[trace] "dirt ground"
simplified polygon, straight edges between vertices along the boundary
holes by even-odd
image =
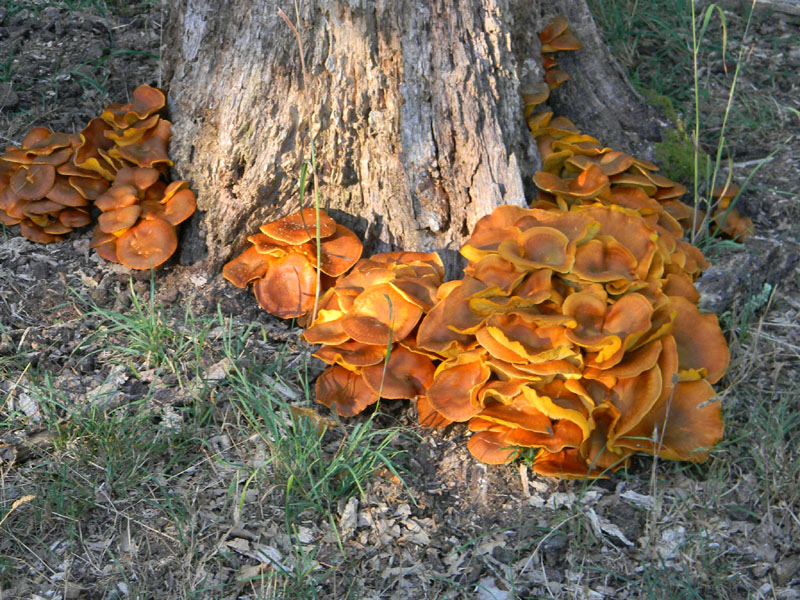
[[[739,86],[746,98],[770,98],[770,112],[757,121],[759,136],[741,135],[731,146],[739,184],[757,161],[777,151],[752,178],[740,209],[755,222],[756,236],[743,246],[716,249],[713,267],[701,283],[705,305],[723,314],[734,355],[733,369],[719,389],[727,420],[726,441],[705,466],[666,464],[640,456],[628,471],[590,485],[535,478],[524,465],[487,467],[468,456],[463,426],[432,432],[418,430],[410,408],[390,402],[377,422],[383,427],[402,426],[410,433],[391,442],[393,448],[407,451],[405,485],[386,470],[369,479],[363,493],[330,507],[342,539],[336,540],[327,516],[306,510],[287,528],[283,489],[265,478],[248,487],[245,467],[263,461],[265,445],[255,437],[240,439],[241,427],[221,385],[203,388],[207,420],[187,424],[185,408],[195,398],[191,382],[222,364],[222,327],[209,327],[207,355],[196,357],[185,373],[155,374],[145,356],[124,361],[101,345],[114,336],[96,309],[130,314],[150,292],[150,277],[104,261],[91,250],[86,230],[54,245],[37,245],[20,237],[16,226],[0,230],[0,514],[9,518],[0,528],[0,598],[473,598],[499,600],[518,598],[800,598],[800,492],[797,477],[800,401],[796,385],[800,356],[798,261],[800,250],[800,118],[789,109],[800,110],[800,17],[777,12],[759,14]],[[162,11],[147,1],[109,13],[57,3],[23,4],[0,2],[0,138],[13,145],[35,124],[76,133],[110,101],[125,101],[138,84],[158,85]],[[153,428],[192,427],[196,447],[185,463],[158,465],[162,473],[120,490],[109,473],[80,462],[80,439],[58,445],[64,415],[78,409],[111,411],[146,394]],[[293,364],[310,354],[290,326],[259,311],[252,295],[227,285],[219,275],[185,277],[185,267],[170,263],[156,275],[155,298],[171,326],[184,328],[187,307],[196,318],[230,317],[239,330],[254,322],[260,337],[246,342],[254,362]],[[66,512],[40,498],[10,510],[13,502],[36,490],[61,468],[88,485],[64,495],[86,494],[79,512]],[[25,402],[24,381],[35,371],[69,408],[48,424]],[[304,381],[286,377],[284,393],[303,397]],[[725,102],[725,84],[711,81],[710,98]],[[334,432],[329,443],[335,448],[342,435]],[[783,414],[769,412],[780,399]]]

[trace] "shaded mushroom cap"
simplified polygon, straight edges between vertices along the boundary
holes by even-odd
[[[707,380],[678,383],[668,398],[661,398],[651,411],[632,429],[625,436],[614,439],[614,446],[654,454],[669,460],[684,460],[694,462],[704,462],[708,457],[708,450],[721,441],[724,430],[720,402],[710,402],[716,394]],[[659,435],[654,442],[654,432],[657,428]]]
[[[45,139],[51,135],[52,131],[46,127],[41,126],[37,126],[30,129],[23,139],[21,145],[22,149],[27,149]]]
[[[224,265],[222,269],[222,274],[224,278],[234,285],[240,288],[245,288],[249,282],[263,277],[269,268],[269,265],[276,259],[258,252],[254,246],[252,246]]]
[[[109,184],[108,180],[101,178],[93,178],[78,176],[68,176],[69,185],[75,189],[82,196],[88,200],[95,200],[102,194],[109,189]]]
[[[557,14],[550,20],[542,31],[538,35],[540,42],[543,44],[550,42],[567,31],[569,24],[566,18]]]
[[[116,183],[95,199],[94,205],[103,212],[106,212],[132,206],[138,203],[138,198],[135,187],[128,185],[117,185]]]
[[[677,345],[680,378],[702,376],[711,383],[717,383],[727,371],[730,361],[730,354],[724,337],[718,323],[716,315],[710,313],[702,314],[694,303],[681,296],[670,296],[670,303],[676,312],[672,330],[672,334]]]
[[[26,219],[19,222],[20,232],[22,236],[31,241],[38,243],[42,243],[46,244],[61,241],[63,238],[59,236],[46,233],[43,228],[29,220]]]
[[[416,405],[418,416],[418,421],[421,426],[431,428],[442,428],[450,425],[452,421],[447,419],[432,407],[426,396],[419,396],[416,401]]]
[[[293,245],[298,245],[316,238],[317,232],[316,209],[308,208],[297,212],[272,222],[265,224],[260,227],[261,232],[277,241]],[[332,235],[336,232],[336,223],[324,210],[320,209],[319,216],[320,238],[325,238]]]
[[[66,208],[58,212],[58,219],[61,224],[72,229],[83,227],[91,223],[91,217],[87,211],[76,208]]]
[[[586,479],[607,478],[609,474],[600,469],[590,469],[585,460],[581,455],[579,449],[568,448],[558,452],[550,452],[544,449],[540,450],[534,460],[533,469],[536,474],[565,479]]]
[[[339,344],[322,346],[312,355],[329,364],[338,364],[352,371],[360,370],[360,368],[384,363],[388,347],[384,345],[377,345],[365,344],[354,340],[350,340]]]
[[[196,197],[193,191],[189,189],[184,189],[175,194],[163,204],[164,210],[164,219],[172,225],[176,226],[190,217],[196,210]]]
[[[360,259],[363,249],[363,245],[357,236],[346,227],[336,224],[336,228],[333,234],[321,240],[320,245],[320,270],[333,277],[337,277],[343,274],[353,266]]]
[[[29,167],[19,169],[11,179],[10,184],[13,191],[20,198],[26,200],[35,200],[43,197],[50,191],[55,181],[55,168],[50,165],[32,165]]]
[[[479,413],[483,409],[478,400],[478,394],[481,388],[487,381],[492,374],[484,359],[485,355],[481,352],[474,351],[467,353],[462,353],[457,358],[445,360],[437,368],[434,376],[434,380],[428,390],[428,399],[432,407],[448,419],[461,422],[466,421]]]
[[[159,171],[150,167],[122,167],[116,174],[114,181],[114,186],[125,185],[134,187],[138,192],[142,192],[151,186],[159,179],[160,175]]]
[[[270,314],[283,318],[293,318],[304,314],[313,308],[317,290],[317,275],[315,269],[304,255],[292,252],[272,262],[265,276],[256,282],[254,286],[254,292],[260,306]]]
[[[142,210],[139,205],[132,205],[102,213],[98,218],[98,226],[102,232],[121,235],[121,233],[133,226],[138,220]]]
[[[518,455],[519,449],[505,440],[509,428],[502,425],[494,425],[489,429],[477,432],[470,437],[467,443],[467,447],[470,453],[477,459],[484,463],[496,465],[505,464],[512,461]]]
[[[157,267],[166,261],[175,251],[177,247],[177,236],[173,227],[165,221],[158,219],[141,221],[121,235],[117,240],[116,249],[118,260],[124,265],[132,269],[143,270]]]
[[[109,181],[113,181],[116,171],[101,157],[99,150],[107,150],[113,147],[113,141],[106,138],[105,132],[110,130],[110,126],[98,117],[91,120],[80,133],[81,144],[76,149],[73,161],[76,167],[97,173]]]
[[[347,417],[356,415],[363,411],[366,407],[378,401],[378,395],[366,385],[361,376],[338,365],[334,365],[320,375],[315,384],[316,400],[322,404],[336,410],[339,415]]]
[[[89,206],[88,200],[73,187],[65,177],[56,177],[53,187],[49,190],[46,196],[49,200],[57,203],[62,206],[73,207]]]

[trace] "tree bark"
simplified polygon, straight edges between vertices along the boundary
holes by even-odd
[[[198,210],[184,237],[181,261],[212,272],[246,246],[245,238],[262,223],[299,209],[298,182],[302,163],[315,155],[320,204],[364,239],[367,253],[397,248],[440,252],[452,275],[457,275],[457,250],[477,220],[502,203],[525,205],[533,192],[531,177],[541,162],[523,116],[520,94],[542,77],[540,47],[536,34],[546,21],[541,8],[527,0],[357,1],[353,0],[172,0],[167,25],[165,64],[173,136],[170,149],[176,176],[190,181],[198,196]],[[587,71],[569,83],[573,94],[590,94],[593,103],[583,122],[607,108],[605,129],[621,131],[643,129],[628,119],[632,107],[643,111],[641,100],[618,74],[607,69],[593,76],[591,60],[607,61],[609,53],[572,58]],[[580,38],[594,26],[584,0],[562,0],[547,5],[549,13],[562,8],[567,16],[589,20],[572,28]],[[567,100],[559,113],[569,115],[575,101]],[[279,15],[282,8],[292,27]]]

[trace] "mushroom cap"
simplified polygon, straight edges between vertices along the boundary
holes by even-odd
[[[385,363],[364,367],[361,372],[365,383],[374,391],[384,398],[391,399],[412,399],[425,394],[433,380],[435,369],[433,362],[426,356],[412,352],[399,345],[395,345]]]
[[[91,223],[91,217],[87,211],[76,208],[65,208],[58,213],[59,222],[63,225],[73,229],[83,227]]]
[[[360,258],[363,250],[363,246],[359,238],[349,229],[336,223],[335,233],[321,240],[320,245],[320,270],[330,276],[337,277],[343,274],[353,266]]]
[[[452,421],[447,419],[432,407],[426,396],[419,396],[416,401],[419,425],[423,427],[436,428],[441,428],[450,425]]]
[[[73,207],[89,206],[88,200],[83,196],[70,184],[68,179],[62,176],[57,176],[53,186],[46,195],[47,199],[57,203],[62,206]]]
[[[264,277],[258,280],[254,286],[254,292],[259,305],[270,314],[283,318],[293,318],[304,314],[313,309],[317,288],[317,272],[305,256],[291,251],[285,256],[272,262]]]
[[[50,200],[43,199],[45,200],[35,200],[27,202],[23,210],[24,214],[29,217],[36,215],[47,215],[63,208],[61,205]]]
[[[164,209],[164,219],[175,227],[190,217],[196,211],[196,197],[193,191],[189,189],[184,189],[172,195],[163,205]]]
[[[406,338],[416,326],[423,313],[422,308],[409,301],[390,283],[382,283],[370,287],[359,294],[355,299],[352,307],[342,319],[342,327],[352,339],[369,344],[385,345]]]
[[[50,136],[52,134],[51,130],[46,127],[40,126],[36,126],[29,131],[23,139],[21,145],[22,149],[27,149]]]
[[[335,345],[344,343],[351,339],[341,326],[341,318],[344,314],[341,310],[327,309],[321,308],[318,313],[314,321],[303,332],[302,337],[308,342],[312,344],[318,344]],[[324,304],[320,299],[320,305]]]
[[[142,120],[159,111],[165,106],[166,100],[165,95],[158,89],[148,85],[141,85],[134,90],[132,97],[132,101],[124,105],[117,103],[112,103],[107,106],[102,115],[102,119],[111,125],[124,129],[132,125],[138,121]]]
[[[94,200],[108,190],[110,184],[105,178],[94,178],[79,176],[68,176],[69,185],[75,189],[81,196],[88,200]]]
[[[117,237],[112,240],[105,242],[95,246],[98,256],[108,261],[120,264],[116,249],[117,245]]]
[[[117,171],[114,181],[114,186],[123,185],[133,186],[138,191],[143,191],[147,189],[159,179],[160,175],[159,171],[151,167],[123,167]]]
[[[156,125],[160,118],[158,114],[154,114],[146,119],[136,122],[131,126],[121,130],[116,130],[107,131],[105,135],[110,139],[118,146],[124,146],[139,143],[147,131]]]
[[[584,479],[607,478],[608,474],[599,469],[591,469],[587,466],[586,461],[581,455],[579,449],[568,448],[558,452],[550,452],[545,449],[540,450],[534,460],[533,469],[537,474],[565,479]]]
[[[469,439],[467,443],[467,447],[470,453],[477,459],[484,463],[494,465],[505,464],[512,461],[518,455],[520,448],[504,440],[510,428],[502,425],[492,425],[490,429],[474,433]]]
[[[384,362],[387,352],[387,346],[366,344],[353,340],[337,344],[321,346],[313,355],[328,364],[338,364],[350,370],[358,370],[363,367],[379,364]]]
[[[672,331],[677,346],[679,366],[681,377],[685,371],[696,372],[712,383],[718,382],[727,371],[730,361],[730,354],[724,337],[718,323],[716,315],[710,313],[702,314],[694,303],[681,296],[670,296],[670,305],[676,311]]]
[[[119,235],[133,226],[138,220],[142,210],[139,205],[132,205],[102,213],[98,218],[98,225],[101,231]]]
[[[100,155],[99,150],[107,150],[113,147],[113,141],[106,138],[105,134],[111,127],[100,118],[96,118],[91,120],[80,133],[81,142],[76,149],[73,161],[76,167],[95,172],[112,182],[116,172]]]
[[[45,197],[52,187],[55,182],[55,168],[51,165],[41,164],[19,169],[11,179],[10,185],[15,194],[25,200],[36,200]]]
[[[137,204],[139,200],[135,188],[130,185],[118,185],[115,183],[99,196],[95,200],[94,205],[103,212],[113,211],[119,209],[132,206]]]
[[[708,450],[717,444],[722,438],[724,427],[722,419],[720,402],[711,402],[716,394],[708,381],[702,379],[697,381],[681,382],[675,385],[673,392],[666,397],[662,396],[650,412],[632,429],[625,435],[614,440],[614,446],[658,455],[669,460],[685,460],[693,462],[704,462],[708,457]],[[654,443],[653,438],[657,428],[659,435]]]
[[[28,219],[24,219],[19,222],[20,232],[22,236],[31,241],[38,243],[42,243],[46,244],[61,241],[63,238],[57,235],[46,233],[42,227],[34,223]]]
[[[269,266],[275,259],[267,255],[262,254],[257,251],[255,247],[251,246],[241,254],[224,265],[222,270],[222,274],[224,278],[234,285],[241,288],[245,288],[249,282],[263,277],[269,268]]]
[[[316,209],[307,208],[272,222],[264,224],[260,228],[261,232],[277,241],[292,245],[298,245],[316,238],[317,230]],[[336,233],[336,222],[323,209],[319,209],[319,216],[320,238],[326,238]]]
[[[175,251],[177,247],[177,236],[173,227],[165,221],[158,219],[140,221],[120,236],[117,241],[116,250],[119,262],[132,269],[145,270],[159,266],[167,260]]]
[[[171,123],[161,118],[157,125],[149,130],[138,143],[125,146],[119,146],[115,147],[120,157],[141,167],[151,167],[158,164],[172,165],[173,161],[169,157],[167,149],[171,134]]]
[[[542,31],[538,35],[540,42],[543,44],[550,42],[567,31],[569,24],[566,18],[557,14],[550,20]]]
[[[349,417],[360,413],[368,406],[378,401],[379,397],[363,380],[359,375],[338,365],[334,365],[321,374],[317,379],[315,386],[316,398],[318,402],[331,408],[335,407],[339,415]]]
[[[483,351],[464,352],[456,358],[446,360],[437,367],[434,377],[434,381],[428,389],[428,399],[432,407],[448,419],[461,422],[466,421],[479,413],[483,409],[478,400],[478,395],[481,388],[488,380],[492,372],[486,363]]]

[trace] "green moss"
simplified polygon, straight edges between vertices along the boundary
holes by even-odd
[[[689,185],[694,179],[694,149],[691,136],[687,129],[686,124],[670,98],[645,89],[643,92],[648,102],[660,110],[671,126],[663,132],[662,141],[654,145],[654,159],[661,169],[663,175],[671,179]],[[706,164],[707,154],[701,150],[699,161],[701,166]]]

